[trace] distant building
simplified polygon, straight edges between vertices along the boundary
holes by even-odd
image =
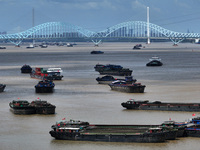
[[[1,32],[0,31],[0,35],[3,35],[8,33],[5,31]]]

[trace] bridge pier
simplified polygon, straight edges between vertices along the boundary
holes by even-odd
[[[182,42],[185,38],[173,38],[175,39],[171,38],[170,39],[174,44],[175,47],[176,45],[177,47],[178,43]]]
[[[96,46],[100,45],[98,44],[103,40],[101,39],[97,41],[96,39],[96,41],[92,40],[92,41],[95,45]]]
[[[15,42],[11,40],[9,40],[10,42],[17,46],[19,46],[21,44],[22,40],[17,41]]]

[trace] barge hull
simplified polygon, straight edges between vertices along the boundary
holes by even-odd
[[[110,86],[112,90],[123,92],[130,93],[144,93],[145,86],[139,86],[141,87],[135,86],[136,87],[132,86],[116,86],[108,85]]]
[[[200,112],[200,107],[198,106],[182,105],[174,105],[176,106],[170,105],[172,106],[168,105],[145,105],[141,106],[141,105],[130,104],[122,103],[121,105],[126,108],[128,109],[143,110],[152,110],[167,111],[183,111],[196,112]]]
[[[51,136],[55,138],[55,139],[64,140],[69,140],[86,141],[93,141],[110,142],[128,142],[145,143],[158,143],[165,142],[165,133],[148,134],[136,135],[125,135],[127,134],[122,135],[104,134],[86,134],[88,133],[83,134],[77,133],[78,134],[73,133],[69,134],[71,133],[60,132],[50,131]]]

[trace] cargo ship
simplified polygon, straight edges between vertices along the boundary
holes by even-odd
[[[97,77],[96,80],[99,84],[110,84],[115,81],[120,80],[121,81],[125,81],[127,83],[131,83],[131,84],[136,82],[138,80],[132,78],[134,77],[131,76],[126,76],[125,79],[114,78],[114,77],[110,75],[106,75],[102,77]]]
[[[172,139],[176,138],[177,132],[176,130],[163,130],[162,128],[136,125],[100,125],[96,124],[94,125],[90,124],[87,122],[80,121],[76,121],[70,120],[72,121],[62,121],[58,122],[54,125],[51,126],[52,130],[49,132],[51,136],[55,138],[55,139],[64,140],[86,141],[91,141],[112,142],[129,142],[150,143],[154,143],[165,142],[167,137],[170,139]]]
[[[42,79],[53,80],[62,80],[63,76],[62,74],[61,76],[61,72],[63,72],[61,68],[48,68],[47,70],[42,68],[35,68],[35,70],[33,70],[30,74],[31,77],[34,78]]]
[[[94,67],[95,69],[95,71],[97,71],[102,75],[110,75],[125,76],[131,76],[132,72],[133,71],[127,68],[123,68],[122,66],[118,65],[107,64],[107,65],[98,64]]]
[[[183,111],[196,112],[200,112],[200,103],[180,103],[164,102],[158,101],[150,102],[147,100],[142,101],[137,101],[133,99],[130,100],[126,102],[121,103],[122,106],[128,109],[143,110],[152,110],[169,111]]]
[[[13,113],[16,114],[26,115],[27,114],[55,114],[55,110],[56,106],[51,104],[46,101],[38,100],[33,101],[30,103],[26,100],[13,100],[13,101],[9,103],[10,108]]]
[[[107,84],[110,86],[111,90],[120,91],[120,92],[133,93],[144,93],[144,90],[146,86],[145,85],[141,85],[141,83],[133,83],[131,84],[127,83],[124,81],[116,80],[118,81],[115,81],[110,84]]]

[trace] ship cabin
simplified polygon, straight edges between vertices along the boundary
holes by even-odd
[[[17,101],[13,100],[12,103],[14,106],[20,106],[18,107],[27,106],[31,104],[29,102],[25,100],[21,100]]]
[[[64,127],[61,127],[55,130],[58,132],[64,132],[73,133],[81,131],[80,130],[80,128]]]
[[[162,132],[162,128],[156,127],[158,128],[150,128],[146,131],[149,133],[157,133]]]
[[[127,104],[144,104],[150,102],[148,100],[142,101],[129,100],[128,102],[127,100]]]
[[[63,72],[61,68],[48,68],[47,72],[49,73],[52,72]]]
[[[198,118],[193,118],[191,122],[195,124],[196,124],[200,125],[200,117],[196,117]]]

